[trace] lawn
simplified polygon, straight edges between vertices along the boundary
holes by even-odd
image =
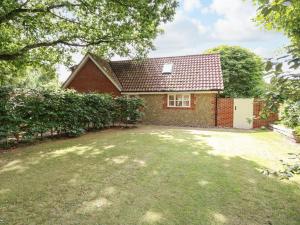
[[[296,179],[289,181],[282,181],[262,175],[258,169],[265,167],[274,169],[279,166],[278,159],[287,158],[287,152],[300,152],[300,147],[280,136],[269,131],[248,131],[181,128],[150,126],[143,126],[138,128],[124,129],[112,129],[88,134],[78,138],[63,140],[50,141],[0,154],[0,224],[65,224],[85,224],[89,225],[100,224],[106,225],[113,224],[167,224],[198,224],[287,225],[300,224],[300,182]]]

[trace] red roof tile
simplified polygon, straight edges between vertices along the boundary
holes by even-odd
[[[173,57],[165,57],[144,59],[140,61],[133,60],[115,61],[111,61],[110,65],[114,73],[122,85],[122,92],[149,92],[172,91],[198,91],[221,90],[223,89],[223,81],[221,68],[220,57],[218,54],[204,54],[202,55],[179,56]],[[173,69],[171,74],[162,74],[163,65],[167,63],[173,63]]]

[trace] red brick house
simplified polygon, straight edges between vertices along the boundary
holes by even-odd
[[[150,58],[139,61],[133,60],[111,61],[107,61],[91,54],[87,54],[76,68],[74,68],[72,73],[63,85],[64,88],[74,89],[80,92],[91,92],[108,93],[114,96],[125,95],[132,95],[142,97],[145,101],[145,113],[144,122],[153,124],[174,125],[212,127],[217,125],[217,93],[223,90],[223,83],[220,59],[219,54],[210,54],[183,56],[154,58]]]

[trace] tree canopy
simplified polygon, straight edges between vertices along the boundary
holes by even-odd
[[[273,30],[277,31],[282,32],[290,39],[291,45],[287,47],[288,53],[287,55],[280,57],[282,58],[286,58],[291,68],[298,68],[300,65],[300,0],[272,0],[274,1],[266,0],[253,0],[254,3],[258,4],[259,8],[258,8],[256,17],[255,19],[259,25],[263,26],[266,30]],[[277,63],[277,71],[281,71],[282,63]],[[269,70],[271,67],[271,63],[269,63]]]
[[[72,53],[80,51],[86,52],[90,51],[100,55],[109,57],[115,54],[122,56],[144,56],[153,46],[152,42],[161,30],[160,25],[165,22],[172,20],[178,3],[174,0],[71,0],[2,0],[0,4],[0,82],[5,83],[17,76],[21,76],[28,65],[36,67],[53,68],[55,64],[60,63],[68,64]]]
[[[270,72],[275,72],[271,80],[271,82],[268,86],[264,96],[266,103],[263,114],[267,115],[270,112],[277,112],[280,104],[282,111],[281,117],[283,124],[284,124],[290,127],[299,127],[296,129],[300,130],[300,83],[299,74],[291,77],[290,74],[282,74],[282,60],[288,62],[290,68],[295,69],[299,68],[300,64],[300,0],[275,0],[271,1],[267,0],[252,0],[260,6],[257,11],[256,20],[258,24],[269,30],[274,30],[282,32],[290,39],[291,43],[287,48],[288,54],[279,57],[275,63],[269,62],[266,69],[271,70],[275,64],[275,70]]]
[[[206,51],[206,53],[219,53],[221,58],[221,63],[223,75],[224,86],[224,90],[223,95],[227,97],[254,97],[258,96],[262,93],[264,64],[261,58],[252,52],[244,48],[236,46],[227,46],[223,45],[218,47],[213,48]]]

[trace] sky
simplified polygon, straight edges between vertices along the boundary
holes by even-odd
[[[164,33],[158,36],[154,43],[156,49],[150,52],[149,57],[171,56],[197,54],[203,53],[207,49],[221,45],[236,45],[247,48],[259,55],[265,58],[276,57],[282,53],[282,48],[288,44],[288,39],[279,33],[264,30],[256,24],[253,20],[256,13],[256,7],[252,4],[251,0],[180,0],[174,20],[162,26]],[[58,71],[60,81],[64,81],[70,74],[70,70],[60,65]],[[74,55],[73,59],[76,64],[79,63],[83,56],[81,55]],[[117,59],[117,56],[112,59]]]

